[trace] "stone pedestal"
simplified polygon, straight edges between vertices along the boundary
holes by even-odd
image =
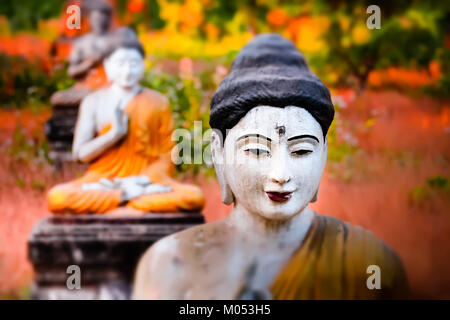
[[[33,229],[28,242],[29,258],[35,270],[35,278],[32,288],[32,299],[129,299],[131,295],[131,287],[136,266],[141,255],[156,241],[163,237],[204,222],[202,214],[192,213],[156,214],[150,213],[139,217],[112,217],[104,215],[62,216],[52,216],[39,221]],[[67,285],[68,278],[75,274],[73,270],[67,268],[72,265],[79,266],[81,289],[69,289]]]
[[[73,106],[54,106],[51,118],[46,122],[45,127],[46,136],[50,144],[51,150],[51,158],[58,161],[66,161],[71,158],[70,155],[70,149],[72,145],[75,125],[77,120],[78,110],[78,104]]]

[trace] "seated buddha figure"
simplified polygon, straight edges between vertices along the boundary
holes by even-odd
[[[171,158],[171,152],[175,144],[171,137],[174,129],[168,99],[160,93],[138,85],[144,73],[144,53],[141,44],[135,39],[118,43],[115,49],[105,58],[104,66],[108,76],[112,83],[109,87],[101,89],[90,94],[82,101],[76,126],[72,151],[74,159],[89,164],[87,172],[81,177],[73,181],[55,186],[47,194],[48,208],[54,213],[71,213],[75,214],[102,213],[139,214],[149,212],[185,212],[201,210],[204,204],[204,198],[201,190],[196,186],[177,182],[171,176],[173,165]]]
[[[224,203],[234,205],[230,213],[225,219],[194,227],[161,239],[148,249],[141,259],[136,270],[133,292],[133,299],[386,299],[407,297],[407,283],[401,261],[393,250],[369,231],[333,217],[319,214],[309,208],[309,203],[316,200],[327,157],[327,133],[334,116],[334,109],[328,89],[309,69],[302,55],[291,42],[276,34],[264,34],[257,36],[239,52],[232,65],[230,74],[221,82],[211,102],[210,124],[214,131],[211,142],[212,156]],[[373,269],[379,268],[378,284]]]
[[[103,66],[102,61],[106,53],[110,50],[116,31],[112,33],[109,31],[111,23],[112,9],[107,3],[101,0],[93,0],[82,4],[82,9],[89,17],[90,32],[77,38],[74,43],[69,59],[68,75],[78,81],[73,87],[66,90],[57,91],[52,95],[51,100],[52,106],[78,106],[83,98],[92,91],[101,87],[107,85],[107,78]]]

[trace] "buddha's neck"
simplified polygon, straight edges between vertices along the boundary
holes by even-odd
[[[301,212],[289,219],[285,220],[278,220],[268,219],[254,213],[250,212],[240,205],[236,204],[227,219],[228,223],[234,228],[244,233],[249,233],[253,234],[255,239],[257,238],[275,242],[288,240],[296,241],[300,241],[303,239],[310,227],[315,214],[308,206]]]

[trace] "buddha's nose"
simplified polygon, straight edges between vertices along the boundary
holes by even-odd
[[[270,181],[278,184],[282,185],[290,181],[291,179],[290,174],[290,170],[288,170],[287,162],[285,158],[283,157],[278,157],[278,159],[273,159],[272,165],[270,169],[269,176]]]
[[[285,175],[272,175],[271,178],[272,182],[274,182],[278,184],[282,185],[290,181],[290,177]]]

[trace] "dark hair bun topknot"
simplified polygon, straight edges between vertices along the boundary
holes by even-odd
[[[230,73],[220,84],[211,102],[210,117],[210,126],[221,131],[225,138],[226,130],[233,128],[246,113],[253,108],[262,105],[277,107],[296,106],[306,109],[319,123],[325,136],[334,117],[334,110],[329,91],[316,75],[310,71],[304,57],[292,42],[277,34],[260,34],[240,50],[232,64]]]

